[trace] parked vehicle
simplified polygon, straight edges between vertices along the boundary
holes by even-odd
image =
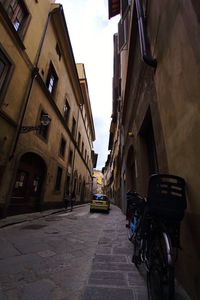
[[[94,194],[91,201],[90,206],[90,212],[97,211],[95,210],[102,211],[107,211],[105,212],[109,213],[110,207],[110,202],[107,196],[103,194]]]
[[[184,211],[186,208],[185,183],[184,179],[178,176],[161,174],[155,174],[150,177],[148,194],[147,199],[142,198],[140,195],[134,192],[126,196],[129,203],[128,211],[130,215],[128,224],[127,224],[129,239],[134,245],[132,261],[134,262],[137,268],[142,263],[146,264],[147,276],[148,298],[151,300],[174,300],[175,294],[175,265],[178,255],[178,250],[180,247],[180,223],[184,215]]]

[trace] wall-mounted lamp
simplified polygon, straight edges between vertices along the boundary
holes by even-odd
[[[129,137],[134,137],[134,133],[131,131],[129,131],[128,134]]]
[[[25,133],[35,130],[37,131],[38,129],[39,131],[42,126],[48,126],[50,124],[51,120],[51,119],[48,114],[42,114],[41,118],[40,119],[40,125],[34,126],[22,126],[21,129],[20,133]]]

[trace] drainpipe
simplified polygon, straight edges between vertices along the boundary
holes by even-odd
[[[139,33],[140,43],[141,54],[143,59],[145,63],[154,68],[156,68],[157,64],[157,60],[152,57],[150,53],[150,51],[147,45],[147,40],[146,29],[144,23],[144,18],[143,9],[141,4],[141,0],[135,0],[136,5],[136,9],[138,22]]]
[[[15,141],[13,145],[12,151],[9,158],[9,161],[13,158],[15,153],[19,138],[21,130],[21,129],[24,119],[25,114],[29,99],[32,89],[35,78],[38,76],[39,69],[38,68],[38,64],[41,52],[46,34],[49,22],[51,18],[51,16],[54,11],[53,9],[48,15],[44,30],[40,43],[36,56],[34,65],[32,69],[31,76],[27,87],[26,96],[25,102],[21,113],[20,120],[18,125],[16,134]]]

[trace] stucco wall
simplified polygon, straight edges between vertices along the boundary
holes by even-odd
[[[176,174],[183,177],[186,181],[187,186],[188,206],[185,218],[183,222],[181,234],[182,238],[182,249],[178,263],[177,274],[184,285],[192,295],[192,299],[199,299],[200,291],[200,283],[199,279],[200,259],[199,253],[200,245],[199,239],[200,233],[200,193],[199,189],[200,165],[200,143],[199,136],[200,120],[199,116],[200,110],[200,103],[199,101],[200,89],[199,83],[200,79],[199,67],[200,69],[200,48],[199,37],[200,33],[199,20],[199,1],[164,1],[157,3],[157,1],[152,1],[149,14],[149,32],[151,40],[152,51],[158,60],[158,66],[155,75],[155,82],[159,109],[165,141],[169,173]]]

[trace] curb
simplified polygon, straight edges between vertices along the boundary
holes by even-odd
[[[31,213],[27,214],[15,215],[7,217],[3,219],[0,219],[0,229],[3,228],[21,223],[38,219],[51,215],[56,214],[62,212],[71,212],[71,210],[70,209],[60,208],[62,209],[47,210],[47,211]],[[73,208],[73,210],[83,206],[88,205],[88,203],[83,203],[85,204],[75,205]]]

